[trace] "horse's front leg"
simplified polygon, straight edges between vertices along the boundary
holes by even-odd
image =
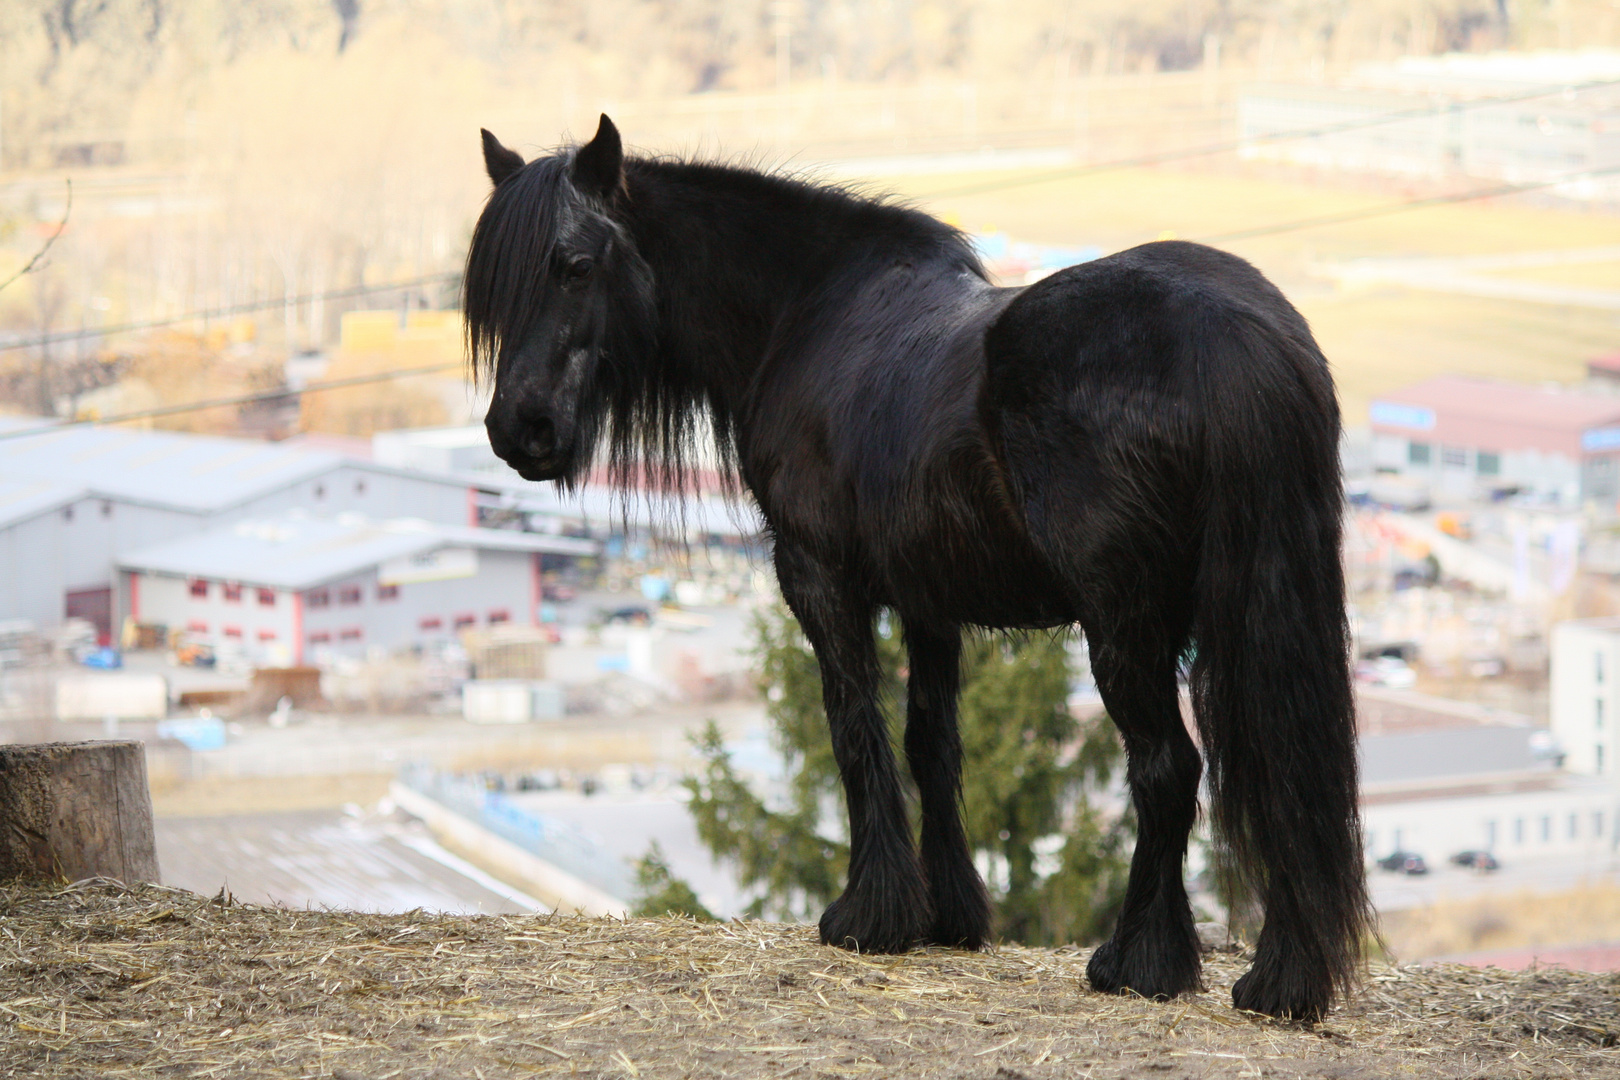
[[[784,597],[798,618],[818,659],[833,749],[844,787],[849,818],[850,858],[845,892],[825,910],[819,924],[822,942],[864,952],[887,953],[905,951],[925,937],[931,922],[929,897],[912,839],[901,783],[879,700],[879,669],[872,629],[873,606],[855,599],[830,570],[787,554],[779,543],[777,555],[778,574]]]
[[[991,907],[985,887],[974,865],[962,821],[961,794],[962,745],[958,725],[961,636],[958,627],[924,628],[908,622],[905,627],[909,667],[905,751],[918,792],[921,811],[921,853],[933,909],[933,919],[927,937],[931,943],[978,949],[988,940]]]

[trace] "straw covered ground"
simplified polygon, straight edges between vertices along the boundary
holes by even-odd
[[[1232,1011],[1228,995],[1243,958],[1216,954],[1206,965],[1209,993],[1164,1004],[1092,994],[1083,978],[1085,951],[1008,948],[981,954],[936,949],[899,957],[863,957],[817,945],[812,928],[755,923],[695,925],[687,921],[306,912],[235,904],[166,888],[89,882],[67,887],[0,889],[0,1066],[5,1075],[366,1078],[629,1077],[844,1077],[1057,1078],[1086,1077],[1620,1077],[1620,975],[1483,971],[1454,967],[1373,969],[1361,997],[1319,1025],[1279,1024]]]

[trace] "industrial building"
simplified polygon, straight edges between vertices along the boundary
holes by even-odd
[[[1620,80],[1620,53],[1609,49],[1566,52],[1470,54],[1402,58],[1396,62],[1363,66],[1338,84],[1270,84],[1247,87],[1238,98],[1238,127],[1245,157],[1319,167],[1429,177],[1464,175],[1526,183],[1571,178],[1561,193],[1583,198],[1615,194],[1614,179],[1581,177],[1577,174],[1620,166],[1620,91],[1612,85],[1576,91],[1582,83]],[[1273,138],[1303,132],[1320,132],[1309,137]],[[1481,99],[1514,98],[1484,105]]]
[[[1426,483],[1435,498],[1453,500],[1522,494],[1551,505],[1573,508],[1585,505],[1612,512],[1620,498],[1620,395],[1586,388],[1530,385],[1445,374],[1383,396],[1371,403],[1372,463],[1376,471],[1410,476]]]
[[[377,519],[411,517],[448,525],[468,525],[474,514],[470,486],[445,476],[391,467],[323,450],[247,440],[118,427],[62,426],[9,418],[0,421],[0,554],[15,571],[0,582],[0,620],[23,619],[44,630],[71,616],[88,619],[105,637],[128,611],[117,592],[116,565],[119,555],[235,522],[272,516],[300,507],[313,514],[362,513]]]
[[[1536,728],[1527,716],[1405,691],[1358,688],[1358,743],[1365,848],[1370,859],[1400,851],[1417,852],[1436,865],[1460,851],[1483,850],[1514,861],[1549,856],[1606,858],[1620,838],[1620,794],[1606,776],[1593,776],[1590,732],[1586,732],[1585,753],[1557,729],[1559,684],[1554,684],[1554,731]]]
[[[260,666],[299,665],[333,655],[356,655],[375,649],[390,651],[447,641],[466,628],[537,621],[542,554],[589,555],[597,549],[592,541],[512,531],[443,525],[416,519],[375,520],[353,513],[319,518],[297,513],[251,519],[132,551],[117,559],[128,613],[135,620],[184,630],[191,640],[237,650]]]
[[[440,476],[460,483],[472,490],[473,512],[481,524],[516,518],[534,530],[583,532],[601,538],[613,533],[659,530],[660,526],[677,524],[686,535],[724,543],[746,542],[763,535],[763,521],[751,499],[728,498],[713,456],[700,455],[691,477],[694,493],[676,508],[663,503],[659,496],[627,496],[607,483],[605,474],[594,477],[570,492],[551,483],[526,481],[495,455],[482,425],[380,432],[372,437],[372,460],[379,466]]]

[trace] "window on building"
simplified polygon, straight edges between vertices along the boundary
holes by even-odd
[[[308,640],[312,645],[325,644],[330,642],[331,638],[330,633],[326,632],[314,632],[308,635]]]
[[[455,616],[453,623],[455,629],[460,630],[477,624],[477,616],[468,612]]]
[[[100,505],[100,513],[103,518],[111,518],[113,511],[113,504],[109,501],[103,500]]]
[[[1604,700],[1600,698],[1594,700],[1594,727],[1598,730],[1602,730],[1604,726]]]
[[[1408,451],[1408,461],[1410,465],[1425,466],[1431,464],[1431,444],[1416,442],[1409,442]]]
[[[62,509],[62,517],[65,522],[71,523],[74,519],[74,508],[71,504]]]
[[[243,588],[240,584],[226,583],[222,585],[222,591],[223,599],[228,602],[238,603],[242,601],[243,592]]]
[[[1604,815],[1603,811],[1599,810],[1592,813],[1592,830],[1594,838],[1603,836],[1604,822]]]
[[[365,495],[367,488],[366,482],[363,478],[355,480],[355,488],[354,488],[356,495]]]
[[[276,594],[273,589],[259,588],[257,591],[257,601],[260,606],[271,607],[275,606],[276,602]]]
[[[1481,451],[1476,454],[1476,470],[1479,475],[1486,476],[1498,476],[1501,472],[1501,458],[1499,453],[1493,452]]]
[[[377,587],[377,599],[380,601],[389,601],[398,599],[399,595],[399,586],[396,584],[382,584]]]
[[[330,605],[330,595],[328,590],[324,588],[309,590],[305,595],[305,600],[308,607],[313,608],[324,608]]]
[[[244,636],[241,626],[227,625],[222,628],[223,635],[227,638],[232,639],[240,639]]]
[[[361,639],[363,635],[363,630],[359,627],[349,627],[340,630],[339,634],[340,640],[347,641],[352,641]]]
[[[419,619],[419,630],[424,631],[436,631],[441,629],[443,624],[442,619],[436,616],[432,616]]]
[[[488,614],[488,623],[492,625],[505,623],[510,621],[510,613],[508,609],[493,609]]]
[[[193,598],[206,599],[209,594],[209,586],[207,580],[194,579],[189,582],[189,593]]]
[[[201,621],[189,621],[186,628],[188,633],[199,634],[208,634],[208,623]]]
[[[1441,456],[1443,466],[1453,468],[1466,468],[1468,461],[1468,452],[1465,448],[1448,446],[1443,446]]]
[[[360,604],[362,600],[362,589],[358,586],[344,586],[339,591],[339,604],[349,606]]]
[[[1525,842],[1525,820],[1522,818],[1516,818],[1514,824],[1514,844],[1522,844]]]
[[[277,639],[277,634],[274,630],[266,629],[262,629],[257,632],[257,639],[261,642],[273,641]]]
[[[1550,815],[1543,815],[1540,820],[1540,838],[1542,842],[1550,842],[1552,835],[1552,820]]]
[[[1604,752],[1604,745],[1600,743],[1595,745],[1594,749],[1595,753],[1595,771],[1601,773],[1605,771]]]
[[[1604,683],[1604,655],[1600,652],[1594,654],[1594,681],[1599,684]]]
[[[314,496],[316,500],[324,499],[326,492],[324,485],[316,485],[313,491]]]
[[[1487,850],[1494,849],[1497,843],[1497,822],[1493,819],[1486,822],[1486,846]]]
[[[1568,818],[1568,838],[1572,840],[1578,838],[1578,815],[1572,812]]]

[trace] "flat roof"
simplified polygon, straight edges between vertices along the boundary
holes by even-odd
[[[393,559],[410,557],[449,547],[576,555],[594,554],[598,547],[593,541],[504,530],[449,526],[413,519],[374,520],[352,513],[323,519],[295,513],[279,517],[246,521],[119,555],[117,565],[123,570],[179,577],[218,580],[299,591],[357,573]]]
[[[1529,727],[1473,726],[1462,728],[1360,737],[1358,745],[1361,761],[1361,780],[1364,787],[1375,788],[1383,785],[1458,780],[1485,775],[1516,774],[1545,770],[1549,775],[1556,770],[1544,756],[1539,756],[1532,741],[1538,730]]]
[[[1590,444],[1589,433],[1620,426],[1620,396],[1560,386],[1542,386],[1457,375],[1441,375],[1378,397],[1371,405],[1371,426],[1377,431],[1399,434],[1414,440],[1495,451],[1534,450],[1577,458],[1594,449],[1614,449]],[[1620,445],[1620,432],[1614,442]]]

